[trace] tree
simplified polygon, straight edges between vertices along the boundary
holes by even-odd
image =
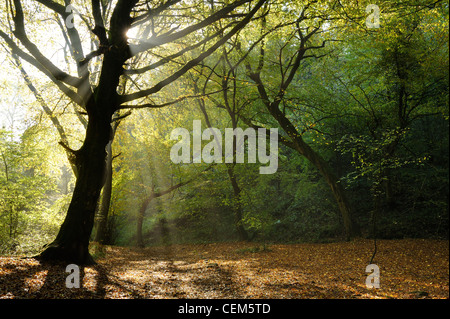
[[[379,216],[388,211],[390,215],[411,209],[407,203],[412,198],[424,196],[417,194],[425,191],[423,175],[426,166],[440,167],[431,163],[432,155],[431,149],[448,144],[448,138],[437,132],[441,137],[440,143],[423,142],[423,136],[434,130],[430,125],[419,128],[422,122],[434,123],[438,128],[444,125],[448,110],[448,41],[446,26],[448,22],[448,8],[446,20],[445,8],[442,3],[437,2],[428,7],[414,6],[400,9],[403,14],[397,14],[385,19],[383,29],[362,37],[357,33],[348,36],[347,53],[343,54],[341,60],[346,66],[339,71],[329,71],[335,75],[334,80],[340,88],[336,92],[342,91],[348,97],[347,113],[352,122],[350,131],[341,130],[338,143],[339,150],[352,155],[354,168],[348,175],[347,182],[356,183],[366,179],[370,185],[373,204],[372,212]],[[412,189],[419,187],[413,183],[406,188],[405,176],[412,180],[422,179],[421,190],[411,193]],[[364,125],[358,124],[354,118],[365,118]],[[414,178],[407,173],[410,170],[414,172]],[[438,207],[429,207],[429,213]],[[427,151],[420,148],[428,144]],[[428,195],[430,202],[434,196]]]
[[[230,69],[224,68],[221,70],[226,74],[222,74],[221,89],[223,104],[214,99],[216,106],[225,108],[230,119],[233,131],[238,127],[239,119],[239,108],[236,94],[237,90],[236,83],[235,69],[232,65]],[[234,199],[232,205],[234,216],[234,224],[240,240],[248,240],[249,236],[244,227],[243,218],[243,212],[241,196],[241,190],[235,168],[235,162],[231,163],[225,163],[227,174],[233,190]],[[196,99],[196,100],[196,101],[204,117],[207,127],[213,127],[206,107],[206,101],[202,98]],[[198,79],[193,79],[194,92],[200,93],[206,97],[207,80],[201,91],[198,85]],[[233,152],[232,157],[236,158],[236,136],[233,134]],[[226,61],[227,52],[226,48],[223,49],[223,54],[219,60]],[[229,94],[229,79],[234,79],[233,84],[231,84],[233,94]],[[223,149],[219,142],[218,148]],[[215,71],[213,66],[211,73]]]
[[[261,19],[261,36],[252,45],[237,42],[236,49],[242,54],[239,63],[244,63],[246,68],[248,77],[256,87],[260,100],[270,115],[289,137],[284,142],[310,161],[322,174],[329,186],[335,198],[342,216],[347,237],[352,237],[359,233],[358,228],[353,219],[351,208],[344,189],[332,169],[323,157],[305,142],[300,132],[290,117],[286,103],[290,87],[305,60],[309,58],[316,59],[322,57],[311,53],[324,47],[326,39],[319,43],[324,23],[336,19],[329,11],[326,4],[316,1],[311,1],[299,6],[300,13],[293,21],[291,12],[285,13],[282,8],[272,9],[277,17],[271,19],[269,24],[266,19]],[[271,35],[271,44],[266,44],[266,36]],[[254,49],[259,47],[259,52],[252,58]],[[276,56],[278,61],[273,61],[269,56]],[[294,12],[293,8],[289,8]]]
[[[30,38],[25,25],[28,15],[21,0],[13,0],[8,7],[11,22],[15,27],[12,35],[0,30],[0,35],[14,53],[46,75],[66,96],[86,111],[87,117],[86,135],[80,149],[72,150],[78,175],[72,199],[65,219],[55,240],[46,247],[39,257],[44,260],[60,259],[82,264],[93,262],[88,250],[89,239],[92,229],[96,207],[105,176],[105,149],[111,138],[111,123],[113,115],[117,110],[131,108],[155,107],[154,103],[145,102],[141,100],[162,90],[212,53],[247,24],[256,13],[265,1],[261,0],[247,11],[243,5],[252,4],[250,0],[237,1],[231,4],[224,4],[206,17],[201,16],[205,4],[201,0],[195,10],[191,5],[185,8],[182,2],[175,0],[151,4],[146,1],[130,0],[118,0],[113,9],[110,3],[106,4],[98,0],[92,0],[88,26],[98,39],[98,47],[89,54],[84,55],[79,30],[70,21],[71,15],[65,8],[73,3],[65,0],[65,6],[53,1],[37,1],[53,14],[58,14],[66,23],[66,32],[75,53],[76,77],[61,69],[40,51],[37,45]],[[211,43],[205,51],[153,86],[126,94],[118,94],[119,80],[127,67],[127,74],[140,74],[151,70],[157,66],[151,65],[140,68],[133,68],[127,65],[127,61],[139,55],[144,55],[163,46],[192,38],[208,25],[220,19],[229,20],[229,24],[224,27],[225,35],[216,41],[218,34],[214,34],[180,50],[172,58],[164,57],[159,60],[159,66],[167,64],[174,58],[207,41]],[[131,44],[126,34],[132,28],[140,25],[145,26],[150,38]],[[168,13],[175,19],[167,23],[175,24],[167,31],[155,25],[155,21],[165,21],[167,15],[162,12]],[[194,22],[181,21],[171,13],[171,9],[184,10]],[[98,77],[90,74],[89,65],[97,57],[101,67]],[[107,8],[111,12],[106,20],[102,14]]]
[[[50,239],[49,234],[54,235],[61,217],[56,211],[60,209],[59,200],[65,198],[57,191],[55,168],[48,159],[58,157],[58,155],[45,147],[48,141],[45,137],[49,130],[34,124],[26,129],[19,137],[0,128],[0,251],[8,253],[22,253],[39,249],[45,241]],[[46,161],[41,164],[41,160]]]
[[[287,135],[288,145],[292,147],[314,165],[322,175],[329,186],[335,198],[342,216],[347,238],[360,234],[359,229],[353,217],[354,212],[343,185],[330,163],[316,150],[310,144],[305,137],[307,132],[316,124],[311,124],[302,130],[302,122],[307,122],[305,118],[307,113],[312,113],[307,104],[302,107],[293,107],[294,101],[301,102],[296,96],[295,92],[300,91],[302,86],[311,78],[308,67],[312,60],[316,61],[330,54],[330,42],[344,41],[347,31],[351,34],[366,33],[370,32],[364,24],[365,16],[360,14],[358,2],[353,2],[343,5],[338,1],[333,2],[309,1],[296,6],[276,8],[275,4],[271,9],[272,17],[265,19],[261,19],[261,36],[249,43],[238,43],[235,48],[241,52],[241,58],[247,69],[247,76],[256,87],[261,103],[266,110]],[[440,1],[431,3],[422,2],[411,6],[404,3],[398,7],[391,3],[386,3],[384,10],[392,15],[394,20],[405,13],[421,11],[429,7],[434,8]],[[407,91],[402,89],[400,84],[399,110],[406,111],[404,102]],[[254,123],[267,121],[267,117],[255,117]],[[394,139],[389,143],[392,152],[399,139]],[[398,138],[401,138],[402,130],[399,130]],[[410,107],[415,108],[416,103],[411,103]],[[317,96],[310,96],[310,100],[314,100]],[[427,97],[414,96],[413,99]],[[312,103],[313,107],[318,107],[316,103]],[[404,78],[400,83],[406,83]],[[406,65],[400,67],[405,70]],[[344,44],[340,43],[338,47]]]

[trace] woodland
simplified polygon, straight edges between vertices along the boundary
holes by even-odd
[[[291,0],[0,0],[0,298],[437,298],[449,298],[449,109],[448,2],[440,0]],[[80,290],[65,286],[68,264],[80,265],[82,274]],[[379,265],[381,287],[367,287],[367,265]]]

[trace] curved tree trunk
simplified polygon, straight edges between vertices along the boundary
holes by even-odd
[[[317,153],[305,143],[301,145],[297,146],[298,151],[308,159],[320,172],[324,178],[331,190],[337,203],[340,212],[342,217],[347,240],[360,234],[360,230],[357,224],[353,221],[352,216],[351,207],[348,201],[345,190],[337,178],[334,174],[326,161]]]
[[[329,186],[336,200],[340,212],[342,216],[345,232],[347,240],[353,237],[360,235],[360,230],[358,226],[353,220],[351,208],[344,190],[338,179],[334,174],[326,161],[306,143],[303,140],[301,136],[286,116],[279,110],[277,106],[271,103],[266,105],[269,111],[292,140],[292,147],[311,162],[320,172]]]
[[[350,205],[345,194],[345,190],[339,182],[337,178],[333,173],[327,162],[305,142],[300,134],[292,123],[280,109],[279,106],[289,85],[293,79],[297,71],[304,56],[305,50],[303,50],[305,44],[306,38],[301,41],[300,49],[296,57],[288,77],[284,80],[276,97],[271,101],[261,78],[261,71],[264,59],[264,50],[261,50],[260,60],[260,64],[256,72],[253,72],[251,66],[247,63],[247,68],[249,72],[248,76],[256,83],[259,95],[266,108],[274,119],[278,122],[281,127],[291,139],[290,146],[306,158],[318,169],[325,179],[331,190],[335,198],[342,216],[347,240],[360,234],[360,229],[353,220]],[[314,34],[319,29],[314,29],[308,37]]]

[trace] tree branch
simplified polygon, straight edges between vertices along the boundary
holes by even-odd
[[[66,86],[60,81],[54,77],[52,73],[47,69],[42,66],[35,58],[19,48],[9,36],[0,29],[0,37],[2,37],[11,49],[11,53],[15,54],[21,58],[35,67],[47,76],[51,81],[57,85],[60,90],[72,100],[76,103],[82,107],[84,107],[84,103],[81,97],[77,93]]]
[[[161,104],[148,103],[144,104],[134,105],[120,105],[117,110],[122,109],[133,109],[154,108],[160,108],[178,103],[186,99],[195,98],[199,98],[208,96],[222,92],[224,90],[220,90],[212,92],[203,94],[194,95],[182,96],[175,100]]]
[[[64,72],[57,67],[48,59],[42,54],[35,44],[30,41],[26,34],[24,24],[24,17],[21,2],[20,0],[14,0],[15,11],[15,15],[13,15],[13,18],[15,29],[13,33],[25,47],[35,59],[38,63],[42,65],[56,80],[63,82],[68,85],[78,88],[82,85],[83,80],[77,77],[72,76]]]
[[[228,13],[229,13],[237,7],[243,4],[250,2],[252,0],[241,0],[229,5],[214,13],[202,21],[196,24],[189,26],[182,30],[174,33],[170,31],[166,33],[156,37],[152,37],[147,41],[137,45],[130,45],[130,49],[134,55],[165,44],[175,41],[188,35],[209,25],[222,18],[226,18]]]
[[[152,9],[148,9],[147,13],[137,16],[133,18],[132,27],[144,23],[148,21],[170,7],[171,6],[176,4],[182,0],[170,0],[165,3],[161,4],[159,7]]]
[[[222,31],[229,27],[231,23],[225,27],[218,32],[217,32],[210,36],[204,38],[203,40],[196,43],[181,50],[176,53],[166,57],[161,58],[159,61],[142,68],[138,69],[132,69],[126,70],[125,69],[124,74],[141,74],[161,66],[173,60],[178,57],[182,56],[185,53],[193,50],[215,38],[220,35]]]
[[[103,19],[102,17],[100,5],[100,0],[93,0],[91,1],[92,7],[92,11],[95,23],[95,27],[92,31],[98,38],[100,43],[100,47],[105,46],[106,48],[109,44],[107,37]]]
[[[134,93],[129,94],[121,96],[121,103],[127,102],[144,97],[157,92],[183,75],[187,72],[192,68],[198,64],[204,59],[212,54],[218,48],[224,44],[242,28],[246,25],[261,7],[265,2],[267,0],[259,0],[253,9],[247,14],[245,18],[240,21],[232,30],[220,39],[213,45],[205,51],[195,58],[189,61],[180,69],[172,74],[172,75],[161,81],[151,88]],[[239,3],[244,3],[248,1],[240,1]]]

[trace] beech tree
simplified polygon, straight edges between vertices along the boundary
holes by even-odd
[[[264,78],[262,74],[267,61],[264,43],[260,46],[258,61],[256,66],[247,61],[246,64],[248,78],[254,82],[257,88],[259,96],[263,104],[269,113],[277,122],[287,135],[291,146],[300,154],[310,161],[321,173],[329,186],[336,200],[343,219],[345,231],[348,238],[353,237],[358,234],[359,230],[352,217],[352,211],[344,189],[339,180],[324,158],[304,141],[302,134],[295,126],[292,120],[290,119],[283,102],[287,94],[289,88],[297,73],[301,68],[302,62],[309,58],[319,58],[321,53],[310,53],[325,46],[325,41],[319,44],[314,43],[311,38],[320,33],[322,29],[322,24],[327,20],[320,17],[317,18],[315,12],[309,13],[310,6],[317,1],[312,1],[303,8],[293,27],[292,31],[288,33],[287,41],[282,44],[278,52],[279,62],[275,65],[280,69],[279,81],[277,89],[273,90]],[[294,52],[289,52],[292,46],[296,46]],[[271,92],[275,91],[275,94],[271,94]]]
[[[81,148],[75,150],[67,148],[73,155],[77,173],[77,178],[71,202],[65,219],[56,238],[39,256],[42,260],[61,260],[83,264],[94,262],[88,251],[89,240],[93,226],[95,212],[101,189],[105,181],[105,169],[106,147],[111,140],[113,115],[119,110],[162,106],[154,103],[149,97],[161,91],[211,54],[239,31],[254,17],[265,1],[242,0],[229,3],[217,3],[213,6],[203,1],[182,1],[178,0],[160,1],[120,0],[115,2],[98,0],[74,2],[67,0],[63,2],[38,0],[32,3],[38,3],[51,15],[58,15],[65,23],[63,34],[70,42],[77,71],[75,75],[60,67],[39,48],[45,47],[46,39],[32,40],[29,33],[29,25],[34,23],[29,1],[14,0],[7,2],[8,20],[14,31],[0,30],[0,36],[10,48],[11,52],[44,74],[72,101],[80,107],[87,118],[86,134]],[[205,50],[162,79],[143,88],[135,82],[121,94],[119,87],[120,79],[124,76],[140,75],[176,62],[177,58],[206,42],[207,46]],[[74,22],[79,17],[96,39],[97,45],[87,55],[83,44],[83,28]],[[205,27],[219,20],[224,21],[222,30],[203,37]],[[127,33],[130,29],[138,27],[143,30],[142,39],[129,40]],[[164,55],[164,46],[177,45],[180,49],[170,55]],[[101,64],[100,71],[92,75],[90,65],[95,62]],[[83,14],[74,14],[76,7],[85,9]]]
[[[299,81],[298,76],[306,60],[317,59],[326,54],[321,50],[330,39],[323,35],[326,31],[324,24],[341,19],[334,9],[338,2],[313,1],[296,4],[269,3],[261,18],[246,29],[253,38],[251,42],[245,37],[251,37],[247,34],[240,34],[239,38],[229,41],[227,50],[223,48],[223,54],[220,59],[222,63],[218,62],[207,69],[202,92],[206,92],[206,87],[217,86],[215,82],[220,83],[224,97],[220,102],[209,97],[215,105],[226,110],[230,116],[234,129],[239,119],[254,128],[260,127],[260,123],[270,121],[272,125],[279,125],[286,135],[280,138],[280,142],[293,149],[308,160],[323,176],[335,198],[343,220],[345,232],[348,238],[358,235],[359,231],[352,215],[352,210],[343,186],[339,182],[339,178],[324,158],[305,141],[287,105],[289,100],[295,93],[293,86]],[[228,170],[236,199],[241,191],[235,177],[232,165]],[[242,215],[238,206],[236,215],[239,222]],[[236,102],[236,96],[240,97],[242,106]],[[218,69],[224,64],[222,75]],[[241,95],[251,96],[243,100]],[[244,108],[253,107],[244,113]],[[241,81],[247,84],[237,86]],[[253,88],[253,92],[248,91],[248,87]],[[204,106],[200,105],[204,114]]]

